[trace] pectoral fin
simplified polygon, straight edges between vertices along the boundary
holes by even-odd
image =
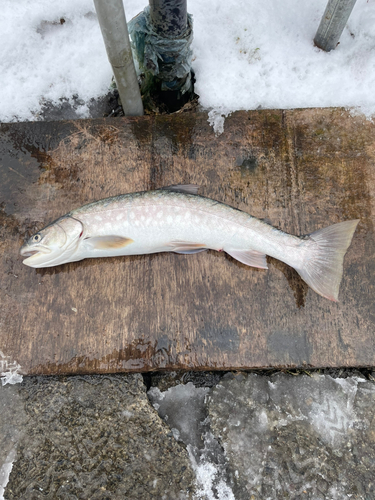
[[[262,253],[255,250],[229,250],[225,249],[225,252],[232,256],[235,259],[241,262],[246,265],[263,269],[268,269],[266,259],[266,255]]]
[[[98,249],[113,249],[122,248],[134,242],[132,239],[124,237],[113,235],[109,235],[105,236],[101,236],[89,238],[85,239],[93,248]]]
[[[208,250],[208,248],[204,244],[188,242],[180,241],[173,241],[168,244],[168,247],[170,247],[170,251],[181,254],[192,254]]]

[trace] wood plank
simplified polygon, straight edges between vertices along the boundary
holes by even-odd
[[[375,124],[341,109],[236,112],[226,120],[224,133],[216,138],[205,113],[48,123],[44,122],[6,124],[0,126],[0,277],[0,351],[20,364],[25,374],[83,373],[167,369],[219,369],[288,366],[375,366],[374,218],[375,210]],[[352,244],[346,256],[339,303],[333,303],[315,294],[290,267],[270,258],[268,271],[246,267],[223,253],[209,252],[188,256],[171,254],[88,260],[47,269],[34,269],[24,266],[18,252],[25,238],[59,216],[87,202],[122,193],[151,189],[176,183],[195,183],[201,186],[200,193],[270,221],[275,226],[293,234],[306,234],[324,226],[348,219],[361,218]]]

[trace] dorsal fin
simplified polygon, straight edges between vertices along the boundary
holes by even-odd
[[[194,184],[187,184],[183,185],[172,185],[159,188],[159,190],[166,190],[170,191],[183,193],[188,194],[197,195],[198,193],[199,186]]]

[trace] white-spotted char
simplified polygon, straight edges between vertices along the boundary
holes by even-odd
[[[304,237],[290,235],[244,212],[214,200],[197,195],[197,185],[172,186],[158,190],[121,195],[91,203],[74,210],[56,220],[30,238],[20,250],[21,255],[27,257],[22,263],[34,268],[49,267],[90,258],[147,254],[159,252],[194,253],[210,249],[225,252],[246,265],[267,269],[266,255],[276,258],[293,267],[314,291],[333,301],[338,301],[339,286],[342,278],[344,256],[350,244],[359,220],[346,221],[316,231]]]

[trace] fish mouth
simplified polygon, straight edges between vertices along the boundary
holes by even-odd
[[[51,261],[51,257],[49,261],[46,252],[38,251],[25,251],[22,255],[26,257],[28,257],[23,260],[23,264],[27,265],[27,266],[36,268],[43,267],[49,267],[49,262]]]
[[[36,250],[32,250],[27,251],[26,249],[24,250],[21,249],[20,252],[21,255],[25,257],[30,257],[36,254],[40,253],[40,251]]]
[[[39,257],[46,256],[46,255],[51,253],[53,251],[49,248],[44,246],[40,246],[33,248],[32,249],[27,246],[23,246],[20,250],[20,255],[27,258],[22,263],[26,263],[27,260],[27,266],[29,262],[35,262]]]
[[[41,245],[37,247],[33,248],[30,248],[25,245],[26,246],[21,247],[20,250],[20,254],[24,257],[32,257],[32,256],[37,254],[38,253],[42,253],[47,254],[52,252],[53,251],[49,248]]]

